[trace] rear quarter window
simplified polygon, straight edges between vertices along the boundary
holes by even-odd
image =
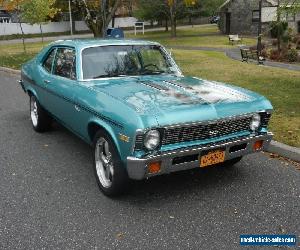
[[[55,55],[56,49],[52,49],[52,50],[48,55],[45,60],[43,64],[44,69],[50,73],[52,72],[52,68],[53,62]]]

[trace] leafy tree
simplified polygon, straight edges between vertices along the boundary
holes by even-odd
[[[218,7],[222,4],[223,0],[150,0],[139,0],[137,3],[138,9],[135,13],[135,16],[144,20],[153,21],[161,21],[163,20],[170,21],[171,25],[171,33],[172,37],[176,37],[176,24],[178,19],[188,16],[190,17],[190,24],[191,22],[191,16],[198,16],[202,14],[206,15],[211,15],[215,13]]]
[[[168,19],[170,21],[171,29],[171,33],[172,37],[176,37],[176,25],[177,20],[187,14],[185,12],[186,7],[185,2],[184,0],[152,0],[154,1],[139,0],[138,4],[139,8],[139,9],[136,13],[138,17],[144,19],[144,20],[157,21],[161,21],[165,19],[167,24]]]
[[[277,20],[272,22],[271,25],[271,32],[275,35],[277,36],[277,44],[278,48],[277,48],[279,52],[281,51],[282,43],[284,43],[288,42],[289,38],[288,29],[288,23],[282,18],[286,18],[289,15],[294,15],[298,13],[300,13],[300,0],[277,0],[278,7],[277,10]]]
[[[39,24],[42,37],[42,43],[43,41],[43,37],[42,24],[49,20],[49,18],[53,18],[55,15],[59,10],[53,7],[54,3],[55,5],[55,0],[26,0],[22,2],[21,7],[21,15],[24,20],[32,25],[35,24]]]
[[[138,9],[134,12],[134,16],[138,18],[138,19],[150,21],[152,23],[156,21],[160,22],[161,24],[164,20],[165,22],[166,31],[168,31],[168,22],[169,18],[167,14],[168,10],[166,7],[167,7],[162,0],[151,0],[153,1],[145,0],[139,0],[138,3]]]
[[[104,36],[110,22],[114,16],[117,10],[121,3],[121,0],[89,0],[91,1],[83,0],[73,0],[73,1],[77,7],[81,12],[89,29],[93,32],[95,38],[96,37],[102,37]]]
[[[1,2],[0,2],[2,6],[6,11],[10,12],[14,11],[16,14],[18,22],[22,34],[22,38],[23,50],[25,54],[26,52],[26,48],[24,35],[24,31],[23,29],[20,14],[21,16],[21,11],[20,7],[24,0],[1,0]]]

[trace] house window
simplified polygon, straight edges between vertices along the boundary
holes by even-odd
[[[252,13],[252,22],[259,22],[260,18],[260,11],[258,10],[253,10]]]

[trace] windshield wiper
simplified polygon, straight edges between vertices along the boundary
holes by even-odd
[[[100,76],[93,77],[93,79],[108,78],[113,77],[124,77],[128,75],[118,74],[104,74],[102,75],[98,75]]]
[[[142,75],[157,75],[167,73],[166,71],[144,71],[139,73]]]

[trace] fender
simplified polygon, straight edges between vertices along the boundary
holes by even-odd
[[[90,137],[89,130],[89,126],[92,124],[96,125],[102,128],[109,134],[113,141],[116,147],[118,152],[122,159],[123,159],[123,156],[120,143],[116,135],[118,134],[118,129],[112,127],[111,125],[97,117],[92,117],[88,122],[87,131],[88,136],[89,134],[91,145],[93,142],[93,138]],[[120,131],[123,129],[119,128]]]

